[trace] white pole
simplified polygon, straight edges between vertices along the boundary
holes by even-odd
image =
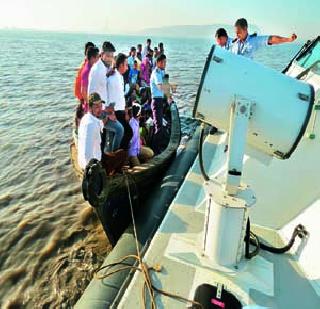
[[[234,104],[232,105],[230,117],[229,146],[227,178],[226,185],[226,190],[229,195],[235,195],[237,192],[240,185],[242,173],[243,165],[243,160],[246,142],[246,138],[247,134],[248,126],[251,110],[251,105],[252,105],[250,101],[236,98]]]
[[[230,267],[239,263],[243,254],[245,230],[248,214],[248,208],[255,203],[254,194],[249,188],[241,183],[241,178],[243,166],[243,160],[245,148],[248,125],[251,114],[251,102],[244,99],[236,99],[231,108],[228,162],[228,167],[225,184],[220,180],[211,180],[205,183],[205,189],[207,197],[207,205],[204,232],[204,254],[212,261],[214,265]]]

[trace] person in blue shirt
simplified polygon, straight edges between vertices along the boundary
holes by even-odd
[[[140,71],[138,69],[138,63],[135,59],[134,62],[133,68],[130,68],[129,78],[129,82],[131,87],[135,87],[140,84]]]
[[[217,45],[218,45],[222,48],[228,50],[231,48],[233,39],[228,36],[226,29],[222,28],[219,28],[216,32],[215,37]]]
[[[128,65],[130,69],[133,68],[135,59],[136,57],[136,50],[135,46],[132,46],[130,50],[130,54],[128,58]]]
[[[242,18],[237,20],[235,24],[235,28],[236,38],[232,42],[231,52],[235,54],[244,56],[249,58],[253,58],[256,51],[262,47],[266,46],[292,42],[296,40],[297,38],[296,34],[292,34],[291,37],[283,37],[275,35],[266,35],[260,36],[255,33],[251,35],[248,34],[248,24],[246,19]]]
[[[160,145],[161,141],[163,122],[163,114],[164,92],[164,86],[163,88],[164,80],[163,82],[165,72],[166,62],[166,57],[163,53],[157,57],[156,63],[156,67],[153,71],[151,75],[150,82],[150,86],[152,99],[151,106],[152,112],[155,131],[154,136],[154,150],[156,154],[160,153],[161,151],[160,147],[157,147]]]

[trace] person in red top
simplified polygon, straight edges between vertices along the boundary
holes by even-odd
[[[83,105],[82,103],[83,111],[86,113],[88,110],[88,92],[87,94],[88,87],[88,83],[89,75],[91,68],[99,59],[99,50],[96,46],[92,47],[90,46],[87,50],[87,54],[85,64],[81,72],[81,79],[80,77],[81,83],[81,95],[83,99]]]
[[[82,105],[83,103],[83,99],[81,91],[81,74],[84,67],[86,63],[86,59],[87,51],[89,47],[94,47],[95,45],[91,42],[87,42],[85,45],[85,58],[83,62],[81,63],[80,67],[77,72],[74,85],[74,93],[75,97],[79,100]]]

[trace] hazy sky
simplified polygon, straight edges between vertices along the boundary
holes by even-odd
[[[295,31],[301,37],[308,38],[320,34],[320,0],[282,0],[272,1],[244,0],[240,1],[232,0],[149,0],[54,0],[0,0],[0,27],[34,28],[39,29],[115,33],[125,33],[151,27],[158,27],[172,25],[190,25],[220,23],[233,24],[238,17],[246,17],[250,23],[257,24],[266,34],[276,34],[287,35]]]

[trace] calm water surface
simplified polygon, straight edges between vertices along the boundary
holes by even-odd
[[[69,146],[71,139],[73,113],[76,102],[73,96],[73,82],[76,69],[82,61],[84,43],[89,40],[100,46],[104,40],[111,40],[118,51],[127,53],[131,45],[145,42],[145,37],[106,36],[98,35],[6,31],[0,32],[0,231],[0,307],[9,308],[63,308],[72,307],[91,279],[95,268],[99,267],[110,248],[100,225],[89,206],[82,199],[79,180],[75,177],[69,156]],[[181,113],[187,116],[191,114],[203,66],[211,44],[209,40],[195,39],[169,39],[153,38],[153,42],[164,41],[168,62],[167,70],[170,75],[170,79],[180,85],[175,98],[179,105]],[[299,48],[298,44],[266,48],[256,59],[278,70],[282,69]]]

